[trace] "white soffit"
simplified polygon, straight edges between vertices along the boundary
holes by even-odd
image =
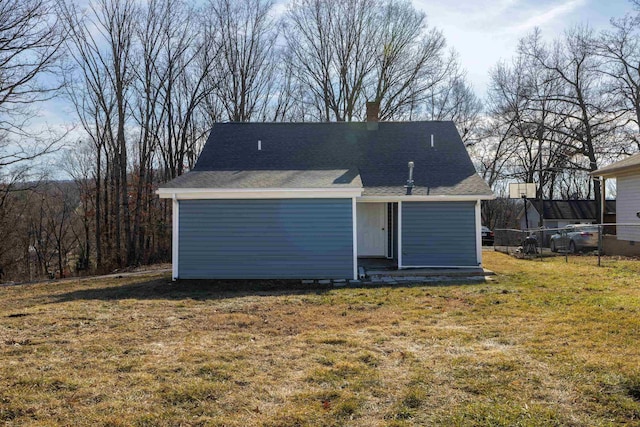
[[[180,200],[213,199],[269,199],[292,198],[347,198],[360,197],[362,193],[362,188],[339,188],[287,189],[223,189],[183,188],[179,189],[171,188],[160,188],[155,193],[161,198],[174,198]]]

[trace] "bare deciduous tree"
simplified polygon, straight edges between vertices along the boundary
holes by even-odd
[[[160,95],[162,102],[162,142],[159,146],[167,178],[173,178],[183,173],[194,165],[197,151],[197,145],[206,131],[196,126],[201,105],[215,87],[216,79],[211,77],[214,73],[213,67],[217,60],[219,49],[208,25],[197,25],[194,11],[185,7],[173,12],[171,22],[167,22],[165,46],[158,65],[164,74]],[[212,123],[206,123],[208,129]],[[181,25],[174,25],[179,21]]]
[[[564,108],[562,112],[563,120],[562,127],[557,127],[555,131],[569,138],[571,143],[565,150],[567,158],[572,159],[572,165],[580,168],[583,159],[587,162],[582,166],[583,170],[592,171],[597,169],[599,159],[603,153],[616,149],[613,139],[621,115],[614,110],[615,99],[604,90],[604,77],[600,71],[602,63],[595,53],[595,45],[593,31],[587,27],[574,27],[566,32],[563,38],[555,41],[551,48],[544,45],[539,32],[535,32],[529,37],[523,40],[520,46],[521,52],[545,70],[549,71],[559,90],[551,95],[551,99],[560,103]],[[595,199],[599,204],[601,192],[599,181],[591,181]],[[585,187],[590,188],[588,180]]]
[[[225,110],[229,120],[239,122],[254,120],[265,120],[274,82],[277,62],[275,45],[278,34],[276,23],[271,13],[274,3],[270,0],[210,0],[204,14],[211,17],[208,25],[218,44],[220,52],[218,65],[211,71],[215,74],[215,92]]]
[[[137,12],[133,0],[100,0],[89,5],[87,13],[72,3],[59,2],[59,8],[68,32],[67,42],[79,72],[76,78],[79,82],[70,93],[85,129],[91,136],[98,150],[97,162],[101,166],[103,152],[110,188],[113,193],[109,196],[105,185],[105,225],[108,231],[113,228],[114,236],[106,239],[108,245],[113,242],[115,246],[113,254],[116,264],[121,265],[130,264],[135,257],[131,226],[128,186],[128,148],[125,134],[130,115],[129,105],[133,76],[131,58]],[[122,244],[126,250],[122,254]],[[109,212],[114,216],[110,220]]]
[[[284,30],[284,35],[287,42],[287,50],[285,58],[289,60],[290,68],[296,78],[308,93],[308,102],[317,109],[316,117],[323,121],[335,120],[340,121],[345,120],[345,113],[342,103],[344,99],[351,97],[356,88],[343,88],[348,70],[344,67],[341,71],[338,64],[347,62],[349,58],[338,58],[338,48],[334,39],[341,29],[336,29],[337,23],[336,15],[345,15],[357,13],[358,5],[370,12],[372,1],[364,0],[335,1],[307,0],[300,0],[292,3],[287,13]],[[358,35],[359,39],[370,37],[368,33],[364,32]],[[342,38],[343,44],[356,42]],[[361,52],[346,52],[359,57]],[[346,108],[353,109],[353,105]]]
[[[370,86],[376,90],[367,94],[367,98],[381,102],[381,120],[405,119],[420,116],[421,107],[438,95],[441,89],[447,90],[446,79],[456,80],[453,76],[457,73],[454,53],[445,51],[446,41],[441,31],[427,26],[426,15],[416,10],[408,1],[389,1],[376,5],[380,10],[377,18],[374,37],[380,41],[375,42],[376,49],[375,76]],[[432,108],[430,113],[438,115],[442,112]]]
[[[88,270],[92,263],[92,227],[99,225],[94,221],[96,207],[100,194],[96,192],[96,169],[95,154],[93,143],[88,141],[77,141],[73,149],[67,150],[67,154],[61,161],[59,168],[72,178],[77,191],[78,205],[73,208],[71,226],[79,250],[77,266],[78,270]]]
[[[2,260],[3,255],[18,247],[16,239],[19,234],[15,225],[16,215],[22,215],[26,206],[23,198],[18,193],[14,198],[12,193],[33,186],[23,181],[38,179],[33,172],[34,160],[57,149],[60,138],[47,131],[38,131],[31,126],[36,114],[35,106],[53,97],[63,84],[56,76],[59,65],[60,49],[63,37],[56,16],[53,3],[49,0],[2,0],[0,4],[0,227],[3,231],[3,237],[0,243],[0,264],[13,261]]]
[[[481,113],[483,109],[483,103],[475,94],[466,80],[464,74],[456,72],[450,75],[440,84],[431,88],[428,92],[429,96],[424,102],[426,113],[426,118],[430,120],[452,120],[456,125],[463,141],[468,146],[477,143],[480,137],[479,133],[481,120]]]
[[[640,29],[640,15],[636,16],[629,15],[620,19],[612,20],[613,29],[602,33],[596,44],[598,54],[605,59],[600,71],[611,77],[608,89],[613,96],[617,99],[618,105],[629,125],[626,129],[625,135],[634,146],[622,148],[636,151],[640,150]]]
[[[458,69],[454,52],[446,52],[446,41],[441,32],[427,26],[426,15],[416,10],[407,0],[353,0],[341,1],[302,0],[292,3],[285,18],[286,57],[294,77],[307,94],[300,98],[317,111],[310,119],[347,121],[363,119],[365,100],[380,102],[380,119],[393,120],[424,118],[428,115],[452,119],[466,110],[469,117],[478,116],[477,99],[468,96],[470,91]],[[462,103],[452,104],[463,99],[467,102],[465,107]]]
[[[44,74],[52,73],[58,65],[59,48],[62,42],[62,37],[52,2],[48,0],[3,0],[0,4],[0,130],[21,135],[25,135],[24,125],[31,116],[30,106],[34,103],[48,99],[61,87],[52,74],[46,81],[42,78]]]
[[[43,194],[42,199],[42,206],[45,217],[45,225],[47,236],[52,246],[52,257],[57,263],[57,277],[63,278],[67,275],[68,258],[68,254],[74,240],[71,232],[72,222],[72,214],[77,200],[74,193],[70,192],[68,188],[63,188],[62,183],[58,184],[54,184],[47,194]]]

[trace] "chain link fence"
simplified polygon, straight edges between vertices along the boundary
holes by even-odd
[[[531,259],[538,258],[563,256],[568,263],[579,256],[582,263],[586,257],[601,266],[609,259],[633,258],[640,260],[640,224],[634,223],[609,223],[605,224],[573,224],[560,228],[532,228],[527,230],[509,229],[494,229],[494,250],[518,257]]]

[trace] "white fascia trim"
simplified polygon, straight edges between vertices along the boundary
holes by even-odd
[[[496,195],[488,196],[467,196],[463,195],[457,196],[448,196],[444,195],[438,196],[425,196],[409,195],[407,196],[363,196],[358,198],[358,202],[364,203],[373,202],[396,202],[405,201],[409,202],[413,201],[444,202],[475,201],[473,202],[484,200],[492,200],[496,198]]]
[[[358,259],[357,252],[358,254],[357,243],[357,230],[356,199],[354,196],[352,199],[352,223],[353,231],[352,229],[353,237],[353,280],[358,280]]]
[[[201,188],[167,189],[160,188],[155,193],[161,198],[172,198],[180,200],[211,199],[271,199],[294,198],[349,198],[360,197],[362,193],[362,188],[298,188],[286,189],[280,188],[258,189],[253,188],[249,189],[209,189]]]
[[[398,269],[403,269],[402,260],[402,201],[398,201],[398,216],[397,218],[398,224],[397,247]]]
[[[481,200],[477,200],[475,208],[475,218],[476,240],[477,262],[479,267],[482,267],[482,239],[481,232],[482,234],[481,205]]]
[[[172,206],[172,212],[173,216],[172,221],[172,279],[174,280],[178,279],[179,263],[179,246],[178,248],[179,240],[179,204],[178,200],[174,196]]]
[[[625,168],[621,168],[613,171],[601,173],[590,173],[589,175],[596,177],[608,179],[637,175],[640,173],[640,167],[636,165],[630,166]]]

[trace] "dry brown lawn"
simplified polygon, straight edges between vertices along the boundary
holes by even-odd
[[[559,425],[591,426],[640,425],[640,262],[610,260],[600,269],[588,258],[565,264],[562,257],[520,261],[499,253],[485,253],[485,265],[497,273],[490,281],[452,284],[324,289],[293,289],[266,283],[229,290],[230,284],[171,283],[165,275],[0,287],[0,424],[10,425],[213,426],[262,426]]]

